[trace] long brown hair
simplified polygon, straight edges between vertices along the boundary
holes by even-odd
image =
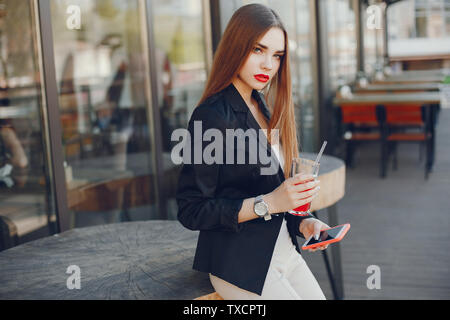
[[[230,85],[232,80],[239,72],[251,53],[258,40],[270,29],[274,27],[280,28],[283,32],[285,37],[285,53],[281,60],[280,66],[277,74],[271,81],[270,85],[266,88],[265,97],[272,114],[269,125],[268,136],[269,143],[271,143],[271,129],[277,129],[280,134],[279,139],[283,146],[283,154],[285,161],[284,168],[285,178],[289,177],[293,158],[298,156],[298,144],[292,95],[292,88],[290,70],[290,62],[288,46],[288,36],[285,28],[279,17],[272,9],[260,4],[249,4],[238,9],[233,15],[229,22],[216,51],[211,71],[202,97],[199,105],[209,97]]]

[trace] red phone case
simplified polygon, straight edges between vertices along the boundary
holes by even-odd
[[[334,228],[342,226],[346,226],[342,231],[338,238],[333,239],[326,241],[321,242],[307,246],[302,246],[302,250],[314,249],[314,248],[337,242],[341,241],[346,234],[350,228],[350,224],[348,223],[346,224],[344,224],[333,227],[328,229],[322,230],[323,231],[329,230]],[[309,239],[305,242],[305,243],[309,241]]]

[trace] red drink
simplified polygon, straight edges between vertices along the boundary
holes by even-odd
[[[314,181],[318,174],[319,165],[314,162],[314,161],[306,159],[300,158],[294,158],[293,160],[291,174],[290,176],[293,177],[299,174],[302,174],[308,176],[313,176],[309,179],[296,184],[297,185],[302,184],[309,183]],[[308,203],[305,204],[289,211],[290,214],[297,216],[309,216],[312,198]],[[314,187],[305,190],[300,193],[314,189]],[[302,197],[306,199],[306,195]]]
[[[294,209],[292,210],[295,211],[296,211],[299,216],[309,215],[308,211],[309,211],[311,206],[311,202],[305,204]],[[302,184],[314,181],[313,179],[311,180],[309,180],[295,185],[297,185]],[[310,189],[305,190],[302,192],[305,192],[314,189],[312,188]],[[295,213],[292,212],[290,213],[295,215]]]

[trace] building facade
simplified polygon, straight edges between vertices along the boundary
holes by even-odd
[[[28,1],[0,0],[0,237],[0,251],[29,241],[75,228],[112,223],[158,219],[176,219],[175,191],[180,167],[171,162],[171,133],[178,128],[185,128],[192,112],[200,98],[211,66],[215,47],[232,13],[241,6],[253,2],[264,3],[278,12],[289,32],[296,117],[301,150],[315,152],[323,139],[332,134],[333,109],[329,101],[333,91],[341,84],[355,79],[358,69],[357,13],[354,0],[268,0],[264,1],[184,0],[32,0]],[[369,66],[377,61],[377,51],[373,59],[365,62]]]
[[[389,7],[387,11],[388,26],[388,36],[389,40],[388,53],[391,61],[403,64],[402,68],[414,69],[439,68],[450,68],[450,0],[403,0]]]

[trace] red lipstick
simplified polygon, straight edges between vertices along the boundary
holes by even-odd
[[[255,75],[254,78],[259,81],[265,83],[269,81],[269,76],[262,74],[257,74],[259,75]]]

